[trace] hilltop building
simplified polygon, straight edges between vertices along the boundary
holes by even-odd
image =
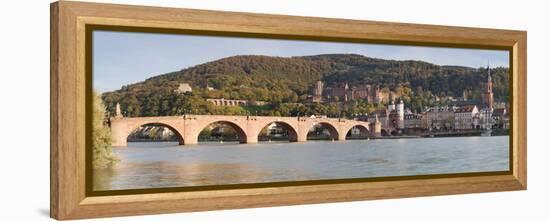
[[[348,101],[348,100],[350,93],[348,92],[349,90],[349,85],[346,83],[345,83],[329,89],[330,91],[330,96],[335,97],[337,97],[344,101]]]
[[[257,106],[266,105],[267,103],[268,102],[262,101],[254,101],[252,102],[247,100],[243,100],[227,99],[222,98],[220,99],[206,99],[207,101],[212,103],[216,106]]]
[[[181,93],[192,92],[192,88],[191,88],[190,84],[186,83],[180,83],[178,89],[177,87],[176,92]]]
[[[379,103],[382,101],[380,87],[378,86],[367,85],[363,85],[356,87],[351,87],[347,83],[341,84],[336,86],[329,89],[329,94],[333,97],[337,97],[343,101],[362,100],[366,100],[370,103]]]
[[[322,98],[323,92],[323,87],[324,85],[322,81],[317,81],[313,90],[312,102],[319,103],[320,103],[324,100]]]

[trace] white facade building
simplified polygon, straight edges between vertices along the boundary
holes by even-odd
[[[453,106],[449,107],[450,106],[444,106],[442,107],[433,107],[429,108],[426,112],[427,121],[427,125],[428,129],[433,129],[452,128],[454,125],[454,110],[457,109]]]
[[[492,114],[493,116],[493,109],[491,108],[484,108],[479,111],[476,127],[476,128],[488,130],[489,129],[491,129],[494,122],[493,121]]]
[[[456,108],[454,115],[454,125],[455,123],[454,129],[461,130],[474,129],[475,127],[475,123],[474,121],[476,117],[479,113],[479,111],[476,105],[466,105],[468,106],[464,106]]]
[[[404,119],[405,113],[404,104],[402,99],[400,99],[400,101],[396,106],[397,115],[398,119],[397,120],[397,128],[405,128],[405,117]]]

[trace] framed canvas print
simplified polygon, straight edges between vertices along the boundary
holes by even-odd
[[[62,1],[51,4],[51,217],[59,219],[72,219],[344,201],[519,190],[526,190],[526,31],[519,31],[243,13],[72,2]]]

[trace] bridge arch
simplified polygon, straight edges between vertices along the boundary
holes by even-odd
[[[389,129],[387,129],[383,128],[382,130],[381,128],[381,136],[392,136],[393,130]]]
[[[308,129],[307,136],[306,140],[310,140],[310,135],[319,135],[321,134],[315,134],[320,132],[319,131],[315,132],[315,128],[321,127],[325,128],[328,133],[329,139],[335,140],[339,140],[340,138],[340,134],[337,129],[338,128],[329,122],[316,122]]]
[[[389,133],[393,136],[397,136],[400,135],[398,130],[394,130]]]
[[[248,136],[242,126],[237,123],[225,120],[214,120],[216,121],[209,122],[205,125],[200,128],[200,131],[198,135],[197,133],[197,140],[198,142],[198,137],[201,131],[202,131],[211,125],[220,124],[226,125],[232,128],[235,132],[239,143],[247,143]]]
[[[128,136],[137,129],[145,125],[152,125],[161,126],[166,128],[172,131],[176,136],[180,144],[183,144],[185,138],[187,138],[185,134],[184,125],[180,117],[142,117],[140,118],[109,118],[109,123],[111,130],[112,145],[114,146],[123,147],[127,145]]]
[[[286,122],[277,120],[278,121],[272,121],[268,123],[261,127],[256,136],[258,139],[259,141],[259,136],[260,136],[264,128],[268,127],[269,126],[274,123],[280,126],[285,130],[286,130],[288,134],[289,142],[297,142],[298,140],[298,129]]]
[[[346,140],[347,138],[348,137],[354,137],[361,139],[361,138],[364,139],[370,137],[370,132],[368,126],[367,126],[360,124],[356,124],[351,126],[350,127],[343,131],[344,132],[346,133]],[[359,133],[358,137],[357,135],[353,135],[352,133],[357,131],[352,131],[355,127],[358,131]]]
[[[136,132],[143,127],[150,126],[163,127],[168,129],[172,132],[174,133],[179,144],[182,145],[184,144],[184,138],[181,132],[173,126],[169,124],[160,122],[147,122],[145,123],[137,125],[139,126],[134,126],[133,129],[130,129],[125,138],[126,144],[129,140],[131,135],[135,132]]]

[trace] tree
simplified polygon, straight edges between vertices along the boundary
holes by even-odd
[[[115,164],[118,160],[112,153],[112,145],[111,132],[109,128],[105,125],[104,120],[106,116],[106,112],[105,107],[102,101],[101,96],[94,92],[93,95],[92,138],[93,140],[92,146],[93,152],[93,164],[94,168],[106,168],[111,166]]]

